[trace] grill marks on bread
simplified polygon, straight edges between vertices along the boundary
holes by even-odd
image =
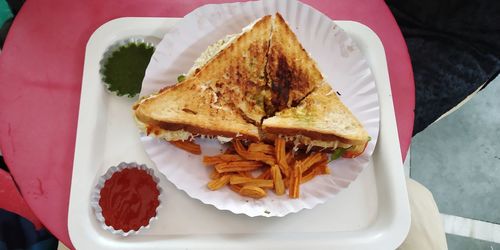
[[[291,86],[293,76],[289,66],[286,60],[283,56],[280,56],[277,61],[277,68],[275,71],[275,75],[271,78],[272,80],[270,84],[272,91],[272,104],[276,110],[281,110],[289,106],[289,97]]]
[[[272,103],[274,107],[273,111],[267,113],[272,113],[295,106],[306,96],[324,81],[322,76],[315,63],[302,46],[296,36],[279,13],[274,17],[272,35],[270,42],[269,51],[267,57],[266,72],[268,80],[268,84],[272,91]]]
[[[269,33],[271,32],[272,20],[272,16],[265,16],[255,23],[251,30],[239,36],[229,45],[215,56],[205,65],[200,70],[195,76],[209,81],[212,88],[227,103],[232,104],[254,123],[259,124],[265,114],[263,102],[258,97],[266,84],[265,73],[264,66],[267,60],[266,55],[269,48]]]

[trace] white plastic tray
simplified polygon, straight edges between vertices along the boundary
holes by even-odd
[[[122,161],[134,161],[155,167],[143,150],[131,112],[132,100],[111,95],[104,88],[99,77],[99,61],[106,48],[117,40],[139,35],[161,37],[177,19],[171,18],[120,18],[108,22],[95,31],[89,40],[86,50],[70,199],[68,222],[69,233],[73,244],[77,249],[272,249],[280,248],[293,249],[395,249],[406,237],[410,223],[409,207],[386,61],[383,46],[375,33],[362,24],[350,21],[336,21],[357,43],[368,59],[376,79],[381,111],[381,119],[379,141],[370,163],[350,186],[325,204],[281,218],[253,218],[222,211],[193,199],[177,189],[161,175],[161,184],[164,189],[163,199],[164,203],[158,214],[159,219],[152,224],[150,229],[140,234],[125,238],[111,234],[100,227],[90,207],[90,195],[98,177],[110,167]]]

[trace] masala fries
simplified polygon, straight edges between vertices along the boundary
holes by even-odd
[[[274,155],[275,151],[275,147],[272,145],[267,144],[263,143],[251,143],[248,148],[248,151],[253,152],[261,152],[265,154],[272,155]]]
[[[280,169],[284,176],[289,176],[289,169],[286,157],[286,144],[285,140],[281,138],[277,138],[275,141],[275,154],[276,160]]]
[[[231,177],[229,183],[232,184],[240,184],[256,186],[263,188],[272,188],[274,187],[273,180],[262,179],[258,179],[241,176],[234,175],[232,176]]]
[[[323,154],[318,153],[314,153],[302,161],[301,162],[300,167],[301,165],[301,174],[307,171],[310,167],[319,162],[323,160],[323,161],[328,160],[327,156]]]
[[[258,199],[265,197],[267,195],[265,190],[259,187],[251,185],[245,185],[239,190],[239,194],[241,194],[241,195],[253,198]]]
[[[211,156],[203,156],[203,163],[214,168],[210,175],[210,180],[207,185],[209,189],[214,191],[226,186],[240,195],[257,199],[266,197],[269,190],[273,190],[278,195],[284,195],[288,188],[288,196],[291,198],[299,198],[300,194],[300,185],[309,181],[318,175],[330,174],[330,170],[328,167],[328,156],[324,153],[296,154],[294,150],[286,151],[286,143],[284,139],[279,138],[274,141],[274,145],[263,143],[252,143],[245,147],[241,141],[237,140],[222,154]]]
[[[296,165],[295,165],[292,170],[290,175],[289,184],[289,197],[292,198],[299,198],[300,191],[301,177],[302,177],[301,172],[302,172],[301,168],[301,164],[300,163]]]
[[[255,161],[235,161],[233,162],[225,162],[217,164],[214,166],[216,170],[220,173],[235,172],[245,171],[249,171],[258,169],[264,165],[263,163]]]
[[[278,166],[276,165],[275,165],[271,167],[271,172],[270,170],[274,183],[275,193],[278,195],[283,195],[285,192],[285,186],[282,177],[281,172]]]
[[[231,176],[227,175],[224,175],[217,179],[210,181],[207,186],[211,191],[219,189],[229,183],[230,181]]]
[[[193,154],[200,155],[201,153],[201,148],[199,145],[192,141],[187,141],[187,140],[185,141],[169,141],[170,143],[176,147]]]
[[[274,157],[270,155],[268,155],[262,152],[254,152],[246,150],[239,140],[236,140],[233,144],[234,147],[237,153],[242,157],[248,160],[260,161],[265,163],[269,165],[274,165],[276,161]]]
[[[204,156],[203,161],[204,164],[209,165],[215,165],[221,163],[244,160],[242,157],[236,154],[220,154],[222,155],[212,156]]]

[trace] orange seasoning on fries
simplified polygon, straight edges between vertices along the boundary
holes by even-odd
[[[300,185],[311,180],[316,176],[330,173],[328,167],[328,156],[324,153],[295,154],[291,148],[287,153],[285,140],[279,138],[274,141],[274,144],[258,143],[250,143],[247,148],[241,141],[236,140],[233,144],[230,150],[218,155],[203,157],[203,163],[213,168],[208,181],[207,187],[211,190],[215,191],[227,186],[234,192],[242,196],[259,199],[267,196],[268,192],[273,192],[277,195],[284,195],[288,188],[288,196],[291,198],[300,198]]]
[[[193,154],[200,155],[201,153],[201,147],[197,144],[195,142],[189,141],[170,141],[170,143],[176,147]]]

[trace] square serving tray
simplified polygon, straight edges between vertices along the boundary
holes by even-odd
[[[161,38],[178,19],[174,18],[119,18],[104,24],[93,33],[86,48],[71,190],[68,221],[68,229],[72,243],[78,249],[282,249],[394,249],[400,245],[407,235],[410,224],[410,212],[386,60],[383,45],[375,33],[363,24],[351,21],[334,21],[353,38],[367,58],[376,80],[381,112],[381,119],[379,139],[370,163],[352,184],[326,203],[309,210],[305,210],[279,218],[251,217],[233,214],[199,202],[176,188],[161,175],[144,151],[132,115],[131,106],[135,100],[116,96],[106,91],[99,74],[99,62],[107,48],[118,40],[136,36],[150,36]],[[124,161],[143,163],[154,169],[161,180],[163,205],[158,214],[158,220],[154,221],[149,229],[137,235],[123,237],[111,234],[100,226],[90,206],[91,193],[99,176],[103,175],[109,167],[114,166]]]

